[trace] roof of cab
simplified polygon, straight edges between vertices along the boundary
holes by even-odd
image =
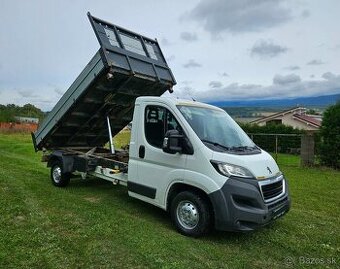
[[[180,99],[172,97],[164,96],[159,97],[145,96],[141,96],[143,97],[139,97],[136,99],[136,103],[149,102],[161,102],[169,104],[172,104],[176,106],[189,106],[205,108],[217,110],[224,111],[224,110],[215,106],[200,102],[192,100],[184,99]]]

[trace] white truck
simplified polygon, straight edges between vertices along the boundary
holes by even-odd
[[[213,227],[219,230],[234,231],[250,231],[267,224],[287,213],[291,203],[288,188],[287,180],[271,156],[257,146],[252,141],[224,110],[202,103],[160,96],[167,90],[171,91],[175,81],[156,40],[150,39],[94,17],[88,14],[90,20],[101,46],[101,48],[32,136],[35,151],[44,151],[43,159],[51,169],[51,179],[54,186],[63,187],[69,184],[71,175],[77,173],[82,177],[93,176],[126,186],[129,195],[168,211],[178,231],[185,235],[200,236]],[[114,149],[112,138],[132,119],[131,138],[128,150]],[[104,147],[109,141],[110,149]]]

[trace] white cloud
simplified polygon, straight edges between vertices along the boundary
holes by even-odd
[[[190,42],[197,41],[198,39],[197,34],[195,33],[186,32],[182,32],[180,35],[180,38],[185,41]]]
[[[166,38],[162,38],[160,41],[161,45],[164,46],[170,46],[174,44],[174,43],[169,40]]]
[[[292,66],[288,66],[284,68],[284,69],[292,71],[295,71],[300,69],[300,67],[296,65],[290,65]]]
[[[181,94],[181,96],[187,99],[189,98],[189,99],[193,97],[195,93],[194,89],[192,87],[188,86],[185,86],[180,88]]]
[[[275,57],[281,54],[286,53],[288,49],[287,48],[273,43],[273,41],[267,40],[258,40],[253,46],[250,51],[251,55],[252,56],[256,56],[262,59],[266,59]]]
[[[186,81],[182,81],[181,83],[187,86],[193,83],[193,81],[184,80]]]
[[[337,44],[331,49],[335,50],[339,50],[340,48],[340,44]]]
[[[64,1],[27,1],[13,0],[3,2],[0,9],[0,15],[3,21],[11,22],[11,28],[6,23],[0,24],[0,93],[0,103],[15,103],[40,102],[44,110],[49,109],[60,98],[60,94],[70,86],[99,48],[99,45],[86,16],[88,10],[92,11],[95,16],[151,38],[158,38],[162,50],[177,81],[193,81],[188,86],[179,82],[174,91],[181,93],[181,87],[192,87],[186,90],[214,99],[216,92],[221,97],[250,98],[256,96],[272,97],[297,94],[301,96],[313,94],[315,87],[322,84],[325,88],[320,88],[318,93],[328,93],[330,84],[336,82],[335,78],[327,79],[330,75],[320,76],[327,70],[339,74],[340,42],[340,35],[336,35],[340,18],[336,12],[339,8],[340,1],[325,1],[320,4],[314,1],[270,0],[237,0],[157,1],[151,0],[139,1],[129,0],[121,2],[117,10],[115,1],[103,0],[100,5],[94,1],[68,1],[66,9]],[[285,75],[293,72],[301,76],[301,81],[284,85],[286,90],[281,90],[283,85],[271,82],[275,74]],[[275,47],[254,54],[250,58],[250,50],[257,39],[262,39]],[[195,33],[199,41],[190,43],[184,41],[179,37],[181,32]],[[212,90],[208,83],[215,80],[223,83],[222,87]],[[34,90],[33,96],[23,97],[30,88]],[[185,20],[175,19],[187,11]],[[313,59],[320,61],[307,65]],[[294,84],[296,92],[291,91]],[[20,95],[18,89],[25,92]],[[316,77],[310,78],[311,73]],[[203,90],[207,91],[205,96]]]
[[[176,57],[174,56],[176,55],[172,55],[168,57],[166,57],[166,61],[169,62],[170,62],[174,61]]]
[[[198,91],[191,91],[191,95],[200,101],[214,101],[254,99],[265,99],[280,98],[306,96],[314,96],[340,93],[340,75],[336,75],[330,72],[326,72],[322,77],[324,79],[316,80],[302,80],[299,76],[292,74],[285,76],[275,75],[272,84],[267,86],[256,84],[246,84],[232,83],[224,87],[211,89],[212,90]],[[182,92],[176,92],[176,95],[182,96]]]
[[[210,87],[216,89],[216,88],[220,88],[224,85],[219,81],[211,81],[209,84]]]
[[[336,79],[337,76],[334,74],[330,72],[327,72],[323,74],[322,77],[323,78],[327,80],[332,80]]]
[[[279,0],[275,1],[265,0],[227,0],[201,0],[191,11],[187,16],[191,19],[195,20],[202,24],[207,31],[213,34],[218,34],[224,32],[236,33],[261,31],[265,29],[275,27],[288,21],[292,18],[290,9],[284,6],[284,1]]]
[[[301,80],[301,79],[298,75],[292,74],[288,74],[290,75],[284,75],[286,76],[280,75],[275,75],[273,79],[273,84],[280,85],[284,85],[294,83],[300,82]]]
[[[308,18],[310,15],[310,11],[308,10],[303,10],[301,14],[302,17],[304,18]]]
[[[190,59],[187,63],[183,64],[183,67],[186,68],[194,68],[201,67],[202,65],[194,60],[192,59]]]
[[[58,94],[56,95],[62,96],[65,92],[66,91],[59,89],[61,88],[55,88],[55,90],[54,91]]]
[[[46,87],[46,89],[42,89],[38,88],[34,89],[28,89],[22,88],[24,89],[0,89],[1,96],[0,101],[1,104],[14,104],[22,106],[29,103],[34,105],[38,107],[44,111],[50,111],[59,99],[61,95],[57,95],[55,89]],[[49,91],[50,94],[41,94]]]
[[[218,75],[222,77],[226,77],[224,78],[229,77],[229,74],[226,72],[224,72],[220,73],[219,71]]]
[[[311,61],[306,64],[308,65],[321,65],[325,63],[319,59],[313,59],[315,60],[311,60]]]
[[[32,90],[18,90],[18,94],[22,97],[25,98],[35,98],[39,96],[40,95],[38,95]]]

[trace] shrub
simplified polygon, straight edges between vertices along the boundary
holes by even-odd
[[[274,152],[276,143],[275,136],[259,135],[255,135],[260,133],[265,134],[302,134],[303,132],[302,130],[294,129],[293,127],[280,124],[270,124],[263,126],[252,124],[248,124],[240,123],[241,128],[252,138],[255,143],[263,149],[270,152]],[[278,136],[278,151],[284,153],[290,153],[294,149],[300,149],[301,142],[301,138],[298,136]],[[296,150],[295,154],[299,151]]]
[[[322,124],[320,131],[321,138],[320,153],[320,159],[321,163],[327,166],[332,167],[338,169],[340,168],[340,101],[335,105],[331,106],[324,112]]]

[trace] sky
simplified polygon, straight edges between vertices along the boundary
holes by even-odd
[[[336,0],[202,0],[170,1],[150,0],[98,1],[80,0],[50,0],[10,1],[0,0],[0,104],[13,103],[19,105],[30,103],[46,111],[52,108],[100,47],[86,15],[88,11],[94,16],[113,23],[146,36],[157,39],[177,82],[172,96],[206,102],[232,100],[273,99],[323,95],[340,93],[340,1]]]

